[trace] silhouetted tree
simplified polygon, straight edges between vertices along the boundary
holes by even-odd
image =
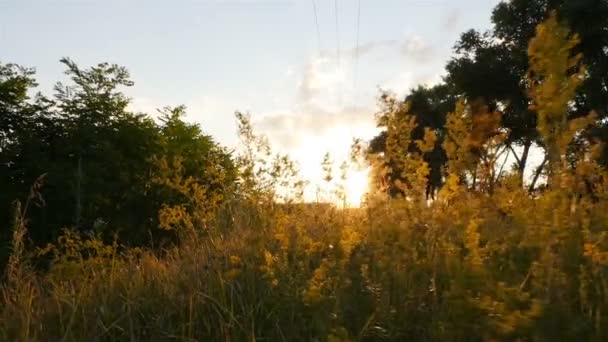
[[[183,160],[182,177],[193,179],[203,185],[208,192],[229,191],[237,176],[230,154],[202,132],[200,126],[183,122],[184,106],[165,112],[159,124],[145,114],[132,112],[128,110],[129,99],[120,88],[134,85],[127,70],[117,65],[102,63],[88,69],[82,69],[70,59],[65,58],[60,61],[66,66],[66,74],[71,78],[67,84],[57,83],[53,99],[49,99],[39,94],[32,98],[28,96],[35,90],[34,70],[10,64],[0,64],[0,180],[3,185],[0,194],[0,226],[10,227],[12,201],[25,198],[32,183],[42,174],[47,174],[40,192],[45,204],[28,212],[28,237],[37,245],[57,238],[60,229],[68,227],[110,238],[119,237],[122,243],[139,245],[153,243],[158,237],[168,235],[159,226],[159,212],[163,205],[176,202],[176,191],[159,184],[159,160]],[[222,187],[213,182],[218,173],[222,174]],[[163,170],[165,177],[172,177],[177,170]],[[8,235],[2,233],[2,242],[7,241]]]

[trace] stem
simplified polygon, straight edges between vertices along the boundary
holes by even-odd
[[[521,158],[519,157],[511,145],[512,144],[507,144],[508,149],[512,152],[516,160],[520,177],[520,183],[523,184],[523,177],[529,154],[530,149],[532,144],[530,140],[526,140],[524,144],[523,143],[524,148],[522,152]]]
[[[496,175],[494,182],[497,182],[498,180],[498,179],[502,173],[505,165],[511,152],[508,150],[506,156],[505,156],[502,164],[497,174]],[[499,154],[503,155],[501,154],[506,150],[508,149],[506,149],[502,152]]]
[[[523,150],[521,158],[519,162],[519,170],[521,174],[523,180],[523,173],[524,173],[531,146],[531,142],[530,141],[526,141],[524,145],[524,150]]]
[[[546,154],[542,162],[538,167],[535,173],[535,175],[529,188],[528,192],[531,193],[533,192],[537,182],[539,178],[542,171],[548,160],[548,158]]]
[[[515,158],[518,165],[522,162],[521,161],[517,154],[511,145],[512,144],[508,144],[506,145],[508,149],[512,152]]]

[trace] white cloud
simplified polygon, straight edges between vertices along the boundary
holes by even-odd
[[[339,111],[331,112],[319,107],[308,107],[300,111],[289,111],[278,114],[270,115],[264,117],[256,121],[256,126],[269,137],[271,141],[283,149],[288,149],[296,148],[301,144],[305,144],[312,139],[324,138],[333,134],[336,129],[343,128],[347,136],[344,141],[334,141],[334,144],[341,145],[349,145],[353,137],[363,133],[367,139],[369,134],[368,132],[375,127],[373,109],[358,107],[344,107]]]
[[[390,91],[395,93],[399,95],[402,95],[406,93],[416,85],[416,81],[412,72],[410,71],[404,71],[397,74],[397,76],[389,80],[387,80],[380,84],[381,89]]]
[[[338,65],[332,58],[322,57],[314,57],[305,66],[300,79],[298,86],[296,101],[296,106],[303,106],[318,105],[321,103],[329,103],[333,100],[334,102],[339,91],[343,91],[348,79],[346,64]]]
[[[360,58],[370,54],[379,52],[381,50],[385,49],[389,49],[399,47],[400,41],[398,40],[374,40],[362,44],[345,49],[341,49],[340,52],[341,57],[348,58]],[[336,57],[336,50],[323,50],[320,54],[322,57],[331,58]]]
[[[400,40],[393,39],[389,40],[373,40],[362,44],[357,47],[352,47],[340,50],[340,54],[342,58],[349,59],[361,58],[371,54],[378,53],[384,50],[389,51],[392,49],[398,49],[399,53],[403,56],[419,62],[427,62],[434,57],[434,49],[423,37],[413,34],[408,34],[404,39]],[[337,55],[336,51],[332,50],[323,50],[320,54],[320,58],[330,59],[334,59]]]
[[[413,60],[418,63],[428,63],[433,59],[434,55],[434,50],[432,46],[421,37],[417,35],[411,35],[406,38],[401,44],[400,50],[402,55]]]
[[[331,51],[322,51],[319,56],[311,57],[298,74],[293,71],[295,78],[299,80],[292,104],[282,111],[276,111],[258,116],[254,115],[254,122],[261,132],[265,134],[283,150],[295,150],[302,146],[310,146],[311,141],[326,140],[333,145],[348,147],[356,133],[365,135],[361,138],[371,138],[375,131],[375,111],[373,99],[363,100],[364,105],[354,106],[361,101],[355,98],[353,76],[353,63],[357,55],[361,57],[376,53],[385,49],[393,49],[406,58],[405,64],[428,62],[433,56],[434,50],[421,36],[410,34],[402,40],[378,40],[363,44],[356,48],[342,49],[341,54],[342,58],[339,66],[336,59],[337,55]],[[421,70],[417,68],[394,73],[398,75],[380,83],[381,88],[404,94],[418,83],[431,84],[437,79],[436,75],[421,74]],[[332,136],[337,130],[344,129],[340,134],[345,137],[342,142]],[[323,151],[313,151],[309,149],[309,153],[317,153],[322,155]],[[394,67],[403,70],[403,65]],[[366,64],[360,62],[360,67]],[[292,70],[288,73],[291,78]]]
[[[285,72],[286,77],[291,77],[295,74],[295,70],[293,66],[288,66]]]
[[[157,118],[158,113],[157,109],[163,108],[165,106],[159,104],[155,101],[151,99],[143,97],[135,97],[131,99],[131,100],[127,108],[129,110],[138,113],[145,113],[149,115],[154,118]]]
[[[452,31],[453,30],[457,27],[460,22],[462,14],[460,9],[458,8],[453,8],[448,12],[446,13],[443,19],[443,26],[444,30],[448,31]]]

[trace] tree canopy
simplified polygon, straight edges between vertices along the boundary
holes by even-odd
[[[430,166],[429,182],[429,196],[446,180],[441,170],[445,169],[446,159],[441,147],[445,134],[443,126],[447,116],[453,109],[456,98],[462,98],[469,103],[482,103],[491,111],[498,110],[501,114],[500,129],[509,133],[503,144],[515,162],[522,178],[528,163],[531,148],[547,149],[547,143],[537,129],[538,114],[530,98],[528,44],[535,35],[536,26],[548,18],[552,11],[556,11],[558,20],[567,24],[578,37],[578,44],[572,47],[571,54],[583,56],[578,62],[586,65],[585,79],[568,105],[568,119],[572,120],[587,115],[591,110],[595,111],[597,124],[585,131],[572,146],[596,139],[608,142],[608,127],[605,119],[608,114],[608,2],[601,0],[568,1],[564,0],[513,0],[500,2],[492,12],[492,28],[484,33],[474,30],[464,32],[454,46],[454,55],[446,66],[446,73],[441,83],[431,87],[420,86],[411,90],[402,101],[410,103],[410,110],[419,126],[412,131],[414,140],[419,138],[425,127],[435,131],[438,137],[435,150],[424,155]],[[385,149],[385,131],[370,142],[370,153],[381,154]],[[605,146],[601,157],[602,165],[607,165],[607,151]],[[399,178],[397,170],[390,175],[391,179]],[[404,151],[411,151],[413,146],[408,146]],[[386,95],[382,95],[381,102],[386,99]],[[544,171],[542,166],[537,172]]]
[[[185,107],[167,108],[161,111],[161,118],[157,123],[147,114],[133,112],[128,109],[129,99],[122,90],[133,85],[127,70],[119,65],[104,63],[83,70],[72,60],[65,58],[60,61],[66,68],[67,84],[57,83],[54,94],[48,97],[41,94],[32,95],[36,86],[34,70],[13,64],[0,64],[0,177],[3,187],[0,197],[0,225],[10,227],[14,200],[27,200],[32,185],[41,175],[40,201],[29,207],[28,218],[29,236],[37,245],[55,239],[63,228],[72,228],[110,238],[119,237],[124,244],[143,245],[153,244],[170,236],[160,225],[158,212],[165,205],[186,205],[189,200],[173,185],[181,179],[191,183],[210,184],[221,174],[223,187],[205,187],[210,194],[220,193],[236,179],[236,167],[229,152],[204,133],[199,125],[184,121]],[[180,168],[170,169],[159,167],[161,163],[180,164]],[[9,238],[3,232],[2,242]]]

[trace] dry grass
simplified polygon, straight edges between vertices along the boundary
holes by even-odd
[[[545,198],[523,200],[516,206],[506,194],[492,197],[461,192],[459,205],[440,202],[421,206],[405,200],[377,200],[364,209],[344,211],[324,207],[300,206],[296,210],[283,206],[255,213],[235,215],[233,231],[213,241],[194,239],[160,255],[144,250],[125,250],[68,232],[55,249],[51,270],[36,276],[22,264],[18,276],[2,287],[2,308],[0,315],[0,340],[46,341],[51,340],[235,340],[458,340],[533,337],[542,340],[563,337],[567,339],[589,339],[606,337],[604,283],[603,224],[608,218],[599,204],[586,203],[586,209],[572,212],[570,207],[560,206],[560,194],[547,194]],[[266,225],[255,227],[246,225],[255,214]],[[559,321],[566,330],[556,332],[551,326]]]

